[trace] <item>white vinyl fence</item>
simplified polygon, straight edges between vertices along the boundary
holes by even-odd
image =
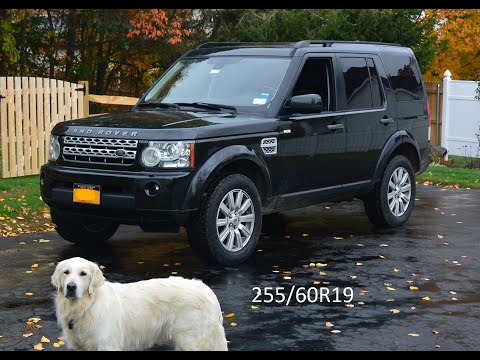
[[[451,72],[447,69],[444,74],[443,87],[443,105],[442,146],[448,150],[447,159],[449,155],[472,156],[480,156],[479,152],[480,130],[480,101],[475,98],[477,85],[476,81],[451,80]]]

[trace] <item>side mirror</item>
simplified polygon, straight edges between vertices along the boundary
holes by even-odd
[[[294,96],[290,98],[285,101],[284,108],[290,112],[309,113],[320,113],[323,109],[323,105],[321,96],[317,94],[306,94],[304,95],[300,95]]]

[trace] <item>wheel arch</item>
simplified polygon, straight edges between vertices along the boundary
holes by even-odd
[[[418,145],[414,138],[405,130],[401,130],[392,135],[387,141],[382,151],[376,167],[373,179],[375,182],[379,181],[387,165],[392,158],[398,155],[403,155],[407,157],[411,163],[416,173],[420,170],[420,154]]]
[[[185,197],[183,208],[199,208],[204,195],[215,182],[227,174],[233,173],[237,173],[245,175],[254,183],[258,190],[263,204],[271,197],[271,183],[270,174],[267,166],[263,159],[255,151],[255,150],[244,145],[233,145],[222,149],[211,156],[202,166],[198,171],[192,180]]]

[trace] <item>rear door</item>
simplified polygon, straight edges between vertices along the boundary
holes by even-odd
[[[342,108],[346,114],[346,138],[345,165],[348,170],[344,186],[353,190],[368,184],[372,178],[383,147],[389,137],[395,133],[397,129],[395,109],[388,101],[382,79],[386,82],[386,74],[378,56],[372,54],[358,55],[341,53],[338,58],[342,79],[340,93],[340,100]]]

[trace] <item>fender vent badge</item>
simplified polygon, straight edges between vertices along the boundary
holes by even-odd
[[[261,147],[265,155],[273,155],[277,154],[277,138],[275,137],[271,137],[273,138],[265,138],[261,140]]]

